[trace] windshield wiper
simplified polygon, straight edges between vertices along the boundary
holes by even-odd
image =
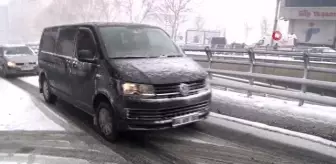
[[[130,59],[135,58],[133,59],[140,58],[149,58],[146,56],[123,56],[121,57],[110,57],[113,59]]]
[[[177,53],[171,52],[169,53],[163,54],[158,57],[182,57],[183,55]]]

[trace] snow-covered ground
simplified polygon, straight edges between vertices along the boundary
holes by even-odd
[[[278,56],[270,55],[258,55],[258,53],[255,57],[256,59],[263,60],[268,60],[287,61],[298,62],[302,62],[302,60],[297,60],[291,57]],[[224,57],[237,58],[237,59],[241,58],[245,59],[250,57],[247,55],[237,55],[233,54],[229,55],[225,54],[227,55],[213,55],[213,57]],[[185,54],[191,56],[206,56],[205,52],[200,52],[186,51]],[[310,63],[324,64],[335,65],[336,63],[331,61],[318,61],[311,60]]]
[[[251,121],[263,123],[269,125],[309,134],[317,135],[327,139],[334,140],[336,139],[336,128],[332,125],[336,125],[336,108],[332,107],[309,104],[305,103],[302,107],[298,107],[298,101],[293,100],[293,101],[268,97],[256,96],[248,97],[243,93],[239,93],[232,91],[226,91],[214,88],[213,89],[212,111],[225,115]],[[34,102],[25,91],[18,88],[9,82],[4,80],[0,79],[0,98],[2,104],[0,108],[7,108],[11,106],[12,110],[1,110],[1,115],[10,115],[4,119],[0,120],[0,130],[11,129],[40,130],[47,129],[61,130],[63,129],[49,119],[35,106]],[[18,79],[35,86],[38,87],[38,76],[33,76],[31,77],[22,77]]]
[[[335,107],[316,105],[306,103],[302,106],[298,106],[298,101],[293,101],[277,99],[278,98],[267,97],[255,96],[247,97],[247,94],[245,94],[229,91],[225,91],[217,89],[213,89],[213,95],[220,99],[224,99],[224,101],[234,101],[238,103],[243,106],[254,108],[257,108],[261,110],[267,110],[274,113],[293,113],[293,116],[299,116],[306,115],[308,119],[309,117],[317,119],[320,119],[324,121],[329,121],[336,122],[336,109]]]
[[[333,122],[336,121],[336,108],[334,107],[315,105],[305,103],[302,107],[298,106],[298,101],[291,101],[280,99],[269,97],[264,97],[253,95],[252,97],[248,97],[244,94],[231,91],[226,91],[218,89],[213,89],[213,97],[220,99],[225,99],[222,101],[227,101],[236,102],[243,106],[254,108],[257,108],[261,110],[266,110],[270,112],[277,113],[285,113],[287,114],[292,113],[296,113],[295,116],[300,116],[305,115],[309,118],[323,119],[324,122],[329,120]],[[20,77],[21,80],[33,85],[37,87],[39,86],[38,81],[38,76],[32,76],[30,77]]]
[[[298,105],[298,101],[292,100],[287,100],[253,95],[252,97],[247,97],[247,94],[221,90],[217,89],[213,89],[212,111],[218,113],[225,115],[250,121],[263,123],[267,125],[278,127],[290,130],[309,134],[319,136],[326,139],[336,141],[336,127],[334,126],[336,123],[336,107],[315,105],[306,103],[300,107]]]
[[[290,57],[274,56],[268,55],[270,56],[264,55],[256,55],[256,59],[260,59],[277,60],[286,60],[293,61],[294,59]],[[247,58],[250,56],[246,55],[237,55],[231,54],[233,55],[214,55],[214,57],[230,57],[243,58]],[[186,52],[187,55],[197,55],[204,56],[207,55],[203,52]]]
[[[39,87],[38,76],[29,76],[25,77],[20,77],[19,79],[34,86]]]
[[[33,99],[29,94],[20,88],[14,85],[8,81],[0,78],[0,113],[1,117],[0,122],[0,131],[11,130],[23,130],[27,131],[46,130],[60,131],[64,131],[64,128],[55,123],[40,111],[32,99]],[[29,80],[33,81],[34,77]]]
[[[289,61],[296,61],[293,58],[289,57],[276,56],[272,55],[274,56],[268,55],[270,56],[264,55],[256,55],[256,59],[272,60]],[[214,57],[222,57],[239,58],[249,58],[249,56],[247,55],[237,55],[231,54],[233,55],[214,55]],[[203,56],[207,55],[203,52],[193,52],[187,51],[189,52],[184,52],[188,55],[195,55]]]

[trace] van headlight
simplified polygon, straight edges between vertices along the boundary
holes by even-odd
[[[154,96],[154,87],[151,85],[140,84],[132,83],[124,83],[122,86],[124,96],[125,95],[131,95],[148,96]]]
[[[12,62],[7,62],[7,66],[10,67],[16,67],[16,63]]]

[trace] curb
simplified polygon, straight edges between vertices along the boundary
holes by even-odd
[[[224,115],[219,114],[211,112],[209,116],[214,117],[228,121],[249,126],[260,129],[272,132],[280,133],[281,134],[302,139],[320,144],[334,148],[336,148],[336,142],[331,141],[320,137],[308,134],[298,132],[285,129],[277,127],[271,126],[261,123],[249,121],[237,118],[231,117]]]

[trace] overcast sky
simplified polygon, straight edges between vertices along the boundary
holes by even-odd
[[[8,3],[10,1],[8,0],[0,0],[0,5],[3,5]]]
[[[251,28],[247,42],[248,43],[256,42],[260,37],[260,22],[263,16],[267,17],[272,24],[274,18],[275,6],[276,0],[194,0],[198,3],[193,5],[193,15],[196,16],[199,14],[205,18],[205,27],[210,30],[215,29],[226,29],[226,35],[229,41],[245,42],[244,23],[247,22]],[[194,26],[195,22],[192,20],[182,26],[182,29],[186,30],[186,29]],[[287,30],[286,24],[280,24],[281,28],[285,33]],[[11,0],[0,0],[0,4],[6,4]]]
[[[255,42],[260,38],[260,22],[263,16],[267,17],[270,23],[272,24],[274,20],[275,9],[276,5],[276,0],[203,0],[203,4],[193,8],[200,13],[206,20],[206,27],[212,29],[212,28],[221,27],[221,28],[226,27],[228,41],[245,42],[244,23],[247,22],[252,28],[247,41],[248,43]],[[285,32],[287,32],[287,27],[286,23],[282,22],[280,23],[281,29]]]

